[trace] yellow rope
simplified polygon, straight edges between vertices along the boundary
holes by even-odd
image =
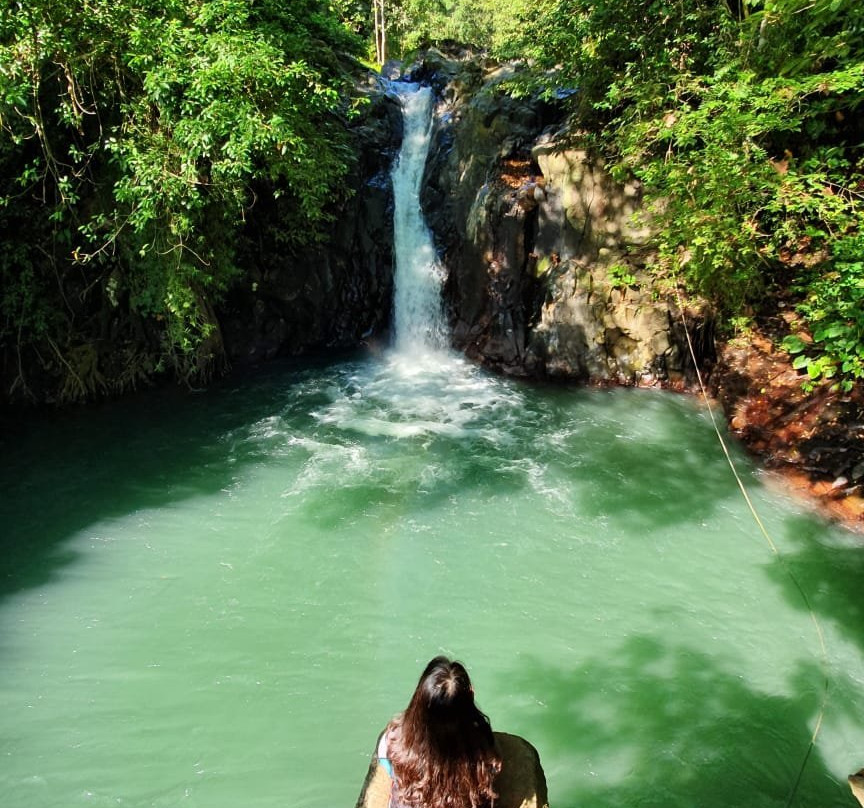
[[[710,417],[711,422],[729,466],[753,518],[767,543],[798,591],[811,617],[818,637],[821,653],[821,661],[824,677],[822,701],[814,730],[795,782],[791,790],[786,804],[787,808],[792,804],[808,761],[820,732],[827,706],[830,684],[828,673],[828,659],[827,648],[823,631],[809,598],[794,573],[788,566],[759,515],[739,474],[718,424],[713,408],[702,378],[684,311],[676,277],[675,280],[676,296],[682,324],[699,387]]]

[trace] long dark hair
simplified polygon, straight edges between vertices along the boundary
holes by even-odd
[[[487,808],[496,796],[493,787],[493,779],[502,766],[495,748],[492,730],[488,719],[475,705],[473,691],[467,671],[461,663],[440,655],[430,661],[423,673],[407,708],[388,725],[388,750],[394,773],[396,802],[412,808]]]

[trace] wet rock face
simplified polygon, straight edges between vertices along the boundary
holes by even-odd
[[[634,384],[680,383],[693,369],[675,301],[656,300],[643,271],[651,256],[647,245],[650,229],[632,223],[641,201],[640,187],[615,183],[598,157],[566,145],[561,129],[564,113],[537,99],[515,100],[505,95],[500,85],[518,68],[478,61],[458,62],[431,51],[416,73],[438,90],[437,122],[421,201],[449,275],[446,290],[456,347],[484,363],[513,374],[577,378],[585,381]],[[688,326],[695,330],[706,359],[714,352],[711,319],[698,310],[688,314]]]
[[[445,296],[452,322],[455,346],[470,356],[513,373],[530,373],[525,347],[536,284],[525,271],[537,218],[532,206],[510,195],[508,180],[501,177],[506,165],[521,175],[526,164],[524,157],[538,133],[557,113],[542,101],[517,101],[504,94],[501,85],[516,68],[472,59],[464,62],[449,60],[432,50],[411,77],[431,84],[438,98],[433,139],[422,192],[423,209],[448,273]]]
[[[650,227],[636,223],[642,197],[637,183],[620,184],[612,180],[602,161],[583,150],[561,148],[549,134],[540,137],[531,151],[544,179],[544,196],[538,207],[538,226],[533,252],[536,257],[535,274],[544,280],[547,292],[534,333],[534,349],[543,356],[548,375],[577,376],[596,381],[643,385],[686,382],[693,368],[681,314],[674,300],[657,299],[644,268],[653,257],[649,248]],[[697,309],[684,314],[700,363],[714,358],[712,317]]]
[[[231,291],[218,311],[227,353],[232,364],[241,365],[285,355],[296,355],[323,348],[351,348],[380,337],[389,329],[393,287],[393,197],[389,171],[403,134],[400,104],[379,85],[372,83],[367,88],[369,103],[351,129],[358,159],[347,181],[352,193],[336,210],[330,234],[319,243],[298,251],[280,241],[280,200],[266,200],[263,195],[249,217],[243,251],[237,260],[246,270],[239,285]]]

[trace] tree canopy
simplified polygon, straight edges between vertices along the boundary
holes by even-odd
[[[289,201],[284,224],[287,242],[306,240],[324,218],[350,159],[340,118],[343,104],[339,55],[363,48],[323,0],[92,0],[59,4],[50,0],[16,0],[0,15],[0,230],[4,234],[0,260],[0,339],[21,353],[36,346],[46,362],[68,367],[66,398],[89,397],[105,383],[88,359],[95,339],[106,336],[91,319],[98,307],[87,307],[98,293],[161,325],[161,360],[183,375],[206,372],[207,357],[200,349],[213,325],[210,301],[235,274],[231,236],[254,200],[253,184],[258,180]],[[17,384],[26,388],[26,377],[19,373]]]

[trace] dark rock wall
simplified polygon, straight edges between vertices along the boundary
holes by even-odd
[[[330,232],[320,243],[299,250],[281,241],[280,200],[262,201],[250,214],[244,236],[241,262],[247,270],[219,308],[218,315],[229,360],[234,366],[327,348],[351,348],[373,339],[385,339],[390,324],[393,284],[393,201],[390,168],[401,141],[402,121],[400,104],[377,83],[370,83],[367,94],[370,103],[351,128],[358,158],[348,182],[352,195],[337,208]]]
[[[514,66],[488,63],[475,59],[463,64],[452,61],[431,50],[414,76],[429,82],[438,94],[435,128],[422,193],[423,208],[448,272],[445,295],[452,322],[454,346],[471,356],[512,373],[530,372],[530,360],[524,349],[537,285],[525,271],[536,228],[536,210],[512,193],[500,176],[505,169],[521,174],[529,172],[530,145],[555,112],[541,101],[516,101],[504,93],[501,84],[513,75]]]
[[[242,233],[226,232],[226,249],[231,249],[239,271],[235,283],[218,302],[202,295],[198,302],[209,332],[193,355],[179,358],[176,377],[164,368],[160,358],[164,350],[164,322],[143,315],[131,304],[128,292],[116,294],[113,276],[106,274],[97,284],[83,266],[63,279],[63,299],[74,304],[65,316],[75,320],[74,344],[15,345],[13,341],[0,347],[0,406],[84,402],[129,393],[138,388],[176,378],[198,386],[227,369],[282,355],[294,355],[326,348],[352,348],[370,340],[384,339],[390,323],[393,277],[392,191],[389,172],[403,134],[400,103],[386,94],[386,84],[371,74],[358,80],[357,90],[369,100],[349,126],[356,160],[347,182],[350,194],[333,202],[333,223],[318,242],[302,249],[286,240],[286,206],[298,203],[285,198],[275,199],[271,187],[254,187],[255,203],[247,212]]]

